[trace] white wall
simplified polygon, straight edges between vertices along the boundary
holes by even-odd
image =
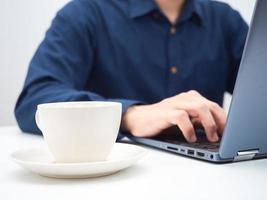
[[[13,109],[18,95],[22,87],[29,62],[38,45],[43,38],[46,30],[50,24],[51,20],[54,16],[56,11],[65,4],[69,0],[0,0],[0,125],[11,125],[15,124],[15,119],[13,113]]]
[[[69,0],[0,0],[0,126],[7,125],[12,125],[16,124],[13,112],[14,104],[23,84],[28,64],[35,50],[40,42],[43,38],[46,29],[49,27],[51,20],[54,16],[56,11],[65,4]],[[229,3],[239,10],[247,21],[250,20],[255,0],[221,0]],[[226,108],[229,103],[229,98],[227,98]]]

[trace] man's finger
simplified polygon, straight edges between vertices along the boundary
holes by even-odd
[[[218,133],[221,134],[222,134],[225,126],[227,116],[225,112],[219,105],[215,103],[210,101],[209,103],[209,107],[215,121],[218,129]]]
[[[198,109],[198,110],[201,123],[204,129],[208,139],[211,142],[217,142],[219,140],[217,132],[217,126],[212,114],[211,113],[208,107],[202,106]]]
[[[191,143],[196,142],[197,138],[196,139],[195,131],[193,125],[190,120],[189,116],[187,112],[183,110],[176,110],[174,115],[172,119],[172,123],[173,125],[177,125],[183,134],[186,140]]]

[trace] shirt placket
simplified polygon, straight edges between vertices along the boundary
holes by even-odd
[[[179,82],[179,64],[180,66],[179,59],[180,61],[179,54],[180,45],[179,40],[179,31],[176,25],[169,25],[167,44],[167,75],[168,73],[167,79],[168,77],[167,86],[167,96],[172,96],[178,93],[177,89]]]

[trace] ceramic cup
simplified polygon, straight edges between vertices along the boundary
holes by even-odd
[[[69,102],[55,103],[39,104],[35,116],[37,126],[42,132],[49,149],[54,156],[57,162],[86,162],[101,161],[105,160],[111,151],[113,146],[115,143],[119,129],[121,120],[121,104],[114,102],[95,102],[92,101],[88,102]]]

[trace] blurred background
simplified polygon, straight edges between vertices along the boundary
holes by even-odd
[[[29,62],[39,44],[42,40],[46,31],[55,15],[56,11],[66,4],[70,0],[0,0],[0,126],[11,126],[16,124],[15,118],[13,112],[14,106],[19,93],[23,85]],[[219,0],[230,4],[231,6],[239,11],[249,24],[253,13],[254,5],[256,0]],[[225,107],[226,111],[228,109],[231,97],[226,94]]]

